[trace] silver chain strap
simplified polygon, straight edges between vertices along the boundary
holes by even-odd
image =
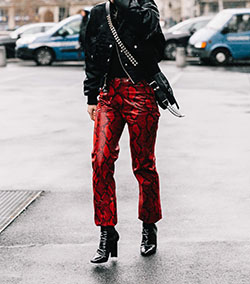
[[[117,33],[117,32],[112,22],[111,17],[110,15],[107,15],[107,21],[114,38],[122,53],[126,54],[125,55],[134,67],[136,67],[139,63],[137,61],[124,45],[121,40]]]

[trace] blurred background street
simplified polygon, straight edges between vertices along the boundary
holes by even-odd
[[[250,283],[250,277],[250,227],[249,223],[250,205],[249,183],[250,151],[249,121],[250,109],[250,66],[246,64],[218,67],[201,65],[196,61],[192,61],[184,68],[178,68],[173,61],[162,61],[161,67],[173,85],[176,96],[186,117],[182,119],[175,118],[168,111],[162,111],[156,148],[158,169],[161,181],[161,193],[164,218],[159,223],[159,249],[156,255],[145,259],[139,255],[141,224],[137,217],[138,185],[132,173],[127,130],[123,134],[120,145],[121,151],[116,167],[119,221],[117,228],[121,236],[118,262],[112,261],[102,266],[94,266],[89,263],[98,243],[99,231],[93,224],[91,177],[91,153],[93,124],[86,111],[86,100],[81,94],[83,76],[82,63],[58,63],[48,67],[38,67],[31,61],[23,62],[14,60],[0,70],[0,169],[1,190],[43,190],[43,194],[0,235],[0,284],[20,283],[24,284],[57,283],[187,283]]]
[[[128,132],[126,127],[120,142],[121,149],[115,172],[117,188],[119,221],[117,227],[121,237],[119,244],[119,258],[102,265],[93,265],[89,263],[99,243],[99,229],[94,225],[92,200],[91,159],[93,124],[87,113],[86,99],[82,94],[82,83],[85,77],[84,66],[84,36],[90,10],[100,0],[0,0],[0,284],[133,284],[250,284],[250,278],[250,186],[250,141],[249,128],[250,106],[250,1],[238,0],[156,0],[160,13],[160,22],[165,40],[164,54],[161,68],[170,81],[184,117],[180,119],[161,109],[161,117],[156,148],[157,166],[160,177],[163,218],[158,224],[158,252],[147,259],[140,256],[141,222],[137,219],[138,201],[138,184],[132,173]]]

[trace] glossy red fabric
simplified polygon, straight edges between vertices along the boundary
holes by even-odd
[[[145,81],[134,85],[128,79],[113,79],[109,84],[109,88],[108,93],[100,93],[99,101],[97,107],[94,132],[94,143],[92,155],[93,177],[95,220],[96,225],[109,226],[113,226],[117,224],[117,211],[114,172],[114,163],[118,157],[119,149],[118,143],[126,123],[127,123],[130,137],[130,147],[131,151],[133,172],[139,183],[139,219],[147,223],[154,223],[161,219],[161,210],[159,190],[159,178],[156,170],[154,150],[159,117],[159,112],[152,89]]]

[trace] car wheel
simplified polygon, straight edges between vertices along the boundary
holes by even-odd
[[[212,52],[211,56],[211,60],[214,65],[221,66],[227,65],[229,63],[230,59],[231,56],[229,51],[226,49],[216,49],[216,50]]]
[[[175,60],[176,57],[177,45],[175,42],[168,42],[168,44],[167,42],[165,46],[164,55],[165,59],[174,60]]]
[[[35,59],[37,64],[43,66],[51,65],[51,64],[53,60],[53,55],[51,50],[47,48],[41,48],[37,50],[35,54]]]

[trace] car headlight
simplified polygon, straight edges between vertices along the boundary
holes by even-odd
[[[23,45],[27,45],[33,42],[35,38],[32,36],[28,36],[21,38],[17,40],[16,45],[17,46]]]
[[[194,46],[196,47],[194,48],[199,48],[203,49],[207,46],[207,42],[197,42]]]

